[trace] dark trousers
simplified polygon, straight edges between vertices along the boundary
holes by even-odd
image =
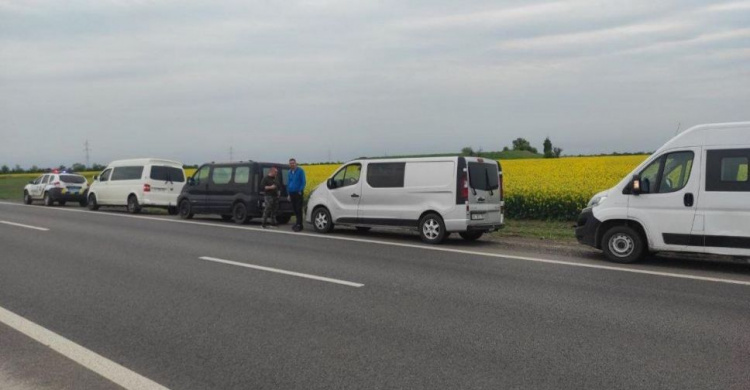
[[[296,219],[295,225],[301,227],[303,226],[303,195],[298,193],[290,194],[290,199],[291,203]]]

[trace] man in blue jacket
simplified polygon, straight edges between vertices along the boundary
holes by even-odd
[[[295,214],[296,220],[293,230],[297,232],[303,230],[303,214],[302,210],[303,206],[303,198],[306,181],[305,173],[297,164],[296,159],[292,158],[289,161],[290,170],[288,176],[288,182],[287,191]]]

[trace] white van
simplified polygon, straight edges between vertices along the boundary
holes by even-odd
[[[646,252],[692,252],[746,257],[750,255],[750,182],[748,178],[748,162],[750,158],[750,122],[703,125],[688,129],[669,141],[616,186],[595,196],[582,212],[577,224],[576,235],[579,242],[601,249],[609,260],[620,263],[629,263],[639,260]]]
[[[495,160],[469,157],[434,157],[436,158],[362,159],[349,162],[341,166],[328,180],[313,191],[308,202],[306,219],[319,232],[328,233],[337,225],[353,226],[362,231],[366,231],[373,227],[385,226],[417,229],[425,242],[433,244],[442,242],[451,232],[458,232],[465,240],[476,240],[486,232],[496,231],[503,226],[503,183],[501,165]]]
[[[95,211],[101,206],[126,206],[129,213],[139,213],[142,207],[155,207],[166,208],[172,216],[177,213],[177,199],[181,192],[186,180],[183,166],[180,162],[158,159],[130,159],[111,162],[100,175],[94,177],[94,181],[89,188],[88,201],[88,208]]]

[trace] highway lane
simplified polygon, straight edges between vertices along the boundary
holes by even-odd
[[[346,241],[135,218],[113,215],[0,204],[0,220],[50,229],[42,231],[0,224],[0,305],[165,386],[173,388],[681,388],[746,388],[750,382],[750,333],[750,286],[596,269],[354,241]],[[360,288],[202,260],[205,256],[364,284]],[[682,271],[748,282],[747,267],[728,266]],[[411,238],[389,241],[415,244]]]

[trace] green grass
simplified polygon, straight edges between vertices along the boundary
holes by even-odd
[[[18,176],[20,177],[4,176],[0,176],[0,199],[9,200],[7,199],[20,200],[23,198],[23,189],[26,184],[36,176],[30,177]]]
[[[498,237],[517,237],[534,238],[573,243],[576,242],[573,225],[575,223],[568,221],[562,221],[518,220],[506,220],[504,229],[492,234]]]

